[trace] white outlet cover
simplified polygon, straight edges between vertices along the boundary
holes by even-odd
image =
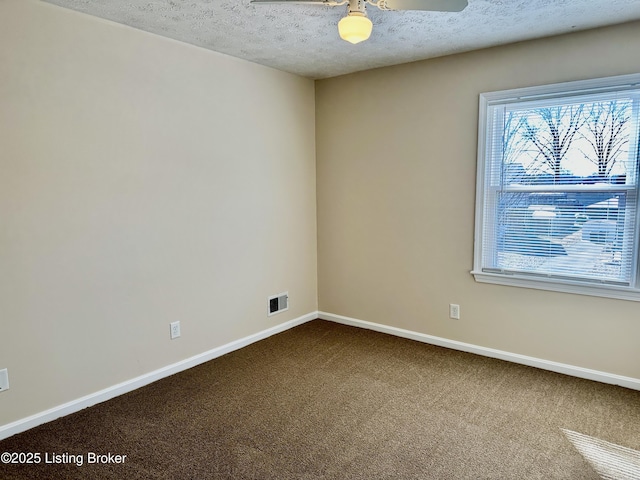
[[[3,369],[1,370],[0,371],[0,392],[9,389],[8,369]]]
[[[181,336],[180,325],[180,323],[181,322],[178,321],[170,323],[170,333],[171,339],[175,339]]]

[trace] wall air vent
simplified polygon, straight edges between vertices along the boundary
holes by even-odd
[[[288,292],[284,292],[270,297],[268,299],[268,316],[274,315],[283,311],[288,310]]]

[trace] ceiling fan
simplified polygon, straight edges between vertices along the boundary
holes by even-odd
[[[347,15],[338,22],[338,30],[341,38],[351,43],[355,44],[368,39],[371,33],[373,25],[366,15],[366,3],[377,7],[382,10],[403,10],[426,11],[460,12],[468,5],[468,0],[251,0],[251,4],[307,4],[331,6],[347,5]]]

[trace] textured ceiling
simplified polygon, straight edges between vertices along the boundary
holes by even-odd
[[[469,5],[464,11],[457,13],[402,11],[383,11],[369,5],[366,12],[374,25],[371,39],[354,46],[340,39],[337,32],[337,22],[346,14],[346,6],[264,4],[252,6],[248,0],[45,0],[51,3],[212,50],[311,78],[324,78],[382,66],[392,65],[524,40],[631,21],[640,19],[640,0],[469,0]]]

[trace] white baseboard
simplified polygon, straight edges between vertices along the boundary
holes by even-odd
[[[188,369],[216,358],[299,325],[318,318],[318,312],[313,312],[221,346],[178,362],[91,394],[8,424],[0,426],[0,440],[1,440],[48,422],[132,391],[156,381]]]
[[[461,342],[412,331],[356,319],[324,312],[317,312],[320,319],[376,331],[414,340],[421,342],[508,361],[572,376],[625,387],[631,389],[640,390],[640,379],[632,378],[560,363],[494,349]]]
[[[188,369],[317,318],[343,324],[376,331],[435,345],[513,362],[604,383],[618,385],[640,391],[640,379],[632,378],[536,358],[442,338],[421,333],[324,312],[312,312],[300,317],[229,343],[192,357],[102,390],[14,422],[0,426],[0,440],[4,439],[58,418],[111,399],[142,387],[156,381]]]

